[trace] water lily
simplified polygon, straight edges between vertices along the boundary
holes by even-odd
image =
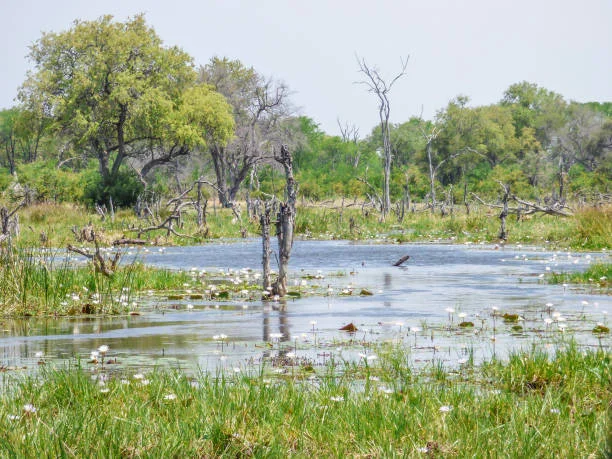
[[[98,348],[98,352],[102,355],[105,355],[109,350],[109,346],[107,345],[102,345]]]
[[[23,411],[27,414],[32,414],[37,412],[37,408],[34,405],[30,404],[26,404],[25,406],[24,404]]]

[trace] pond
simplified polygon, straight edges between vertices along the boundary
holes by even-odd
[[[285,302],[194,299],[169,300],[167,296],[139,298],[140,315],[105,317],[32,318],[0,321],[0,368],[35,370],[41,363],[90,365],[90,352],[105,344],[110,348],[105,360],[112,367],[142,372],[155,367],[179,368],[188,371],[243,371],[257,367],[263,359],[297,358],[315,365],[324,364],[331,358],[350,360],[374,358],[371,342],[402,341],[411,348],[411,358],[416,366],[437,360],[454,367],[469,358],[475,361],[538,345],[547,346],[573,335],[583,346],[610,346],[610,335],[598,336],[590,332],[597,323],[607,323],[607,313],[612,307],[611,297],[585,289],[543,283],[543,276],[549,272],[584,270],[594,260],[609,260],[609,254],[556,252],[535,247],[425,244],[372,244],[341,241],[296,241],[290,263],[292,289],[302,292],[302,298]],[[246,268],[259,272],[261,263],[261,241],[252,239],[188,247],[149,248],[132,255],[150,265],[174,269],[215,271],[224,276]],[[399,268],[391,265],[405,254],[411,258]],[[351,322],[358,328],[354,333],[338,330]],[[518,314],[519,320],[504,320],[502,314]],[[473,322],[474,327],[458,327],[459,322]],[[359,295],[366,288],[372,295]],[[316,287],[318,295],[307,295]]]

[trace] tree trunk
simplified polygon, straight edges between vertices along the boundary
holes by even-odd
[[[227,168],[224,159],[224,152],[222,147],[215,146],[210,150],[215,170],[218,196],[220,204],[224,207],[230,207],[229,203],[226,180]]]
[[[293,176],[292,161],[292,156],[284,144],[281,148],[280,156],[276,156],[275,160],[282,164],[285,170],[286,182],[286,201],[280,204],[277,225],[277,232],[279,256],[279,273],[278,278],[273,286],[273,292],[280,297],[286,296],[287,288],[288,266],[293,242],[296,212],[297,192],[297,184]]]
[[[429,167],[430,185],[431,211],[432,215],[435,211],[436,204],[435,181],[435,170],[433,166],[432,154],[431,149],[431,142],[428,142],[426,148],[428,160]]]
[[[510,195],[510,190],[509,186],[500,183],[504,190],[503,201],[503,207],[502,211],[499,216],[500,220],[500,228],[499,239],[506,241],[508,236],[506,228],[506,218],[508,214],[508,203]]]
[[[264,205],[264,209],[260,216],[260,221],[262,236],[262,246],[263,252],[262,256],[263,276],[262,283],[263,281],[263,290],[268,293],[271,285],[270,270],[270,255],[271,251],[270,244],[270,223],[271,221],[270,216],[272,209],[272,201],[266,201]]]

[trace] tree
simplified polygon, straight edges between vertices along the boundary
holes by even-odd
[[[408,63],[408,59],[401,61],[401,71],[388,83],[381,76],[377,68],[368,66],[365,59],[358,59],[359,71],[365,75],[365,79],[358,82],[367,86],[369,91],[375,94],[378,99],[380,126],[383,143],[384,173],[383,192],[382,206],[381,210],[384,217],[389,211],[391,207],[390,196],[390,181],[392,160],[393,156],[390,135],[389,116],[390,118],[390,108],[389,93],[395,83],[404,75]]]
[[[52,119],[55,132],[66,137],[73,147],[97,159],[102,182],[110,186],[116,182],[121,166],[129,160],[143,180],[152,168],[189,154],[208,141],[225,141],[231,136],[233,128],[231,109],[223,97],[207,86],[195,84],[197,75],[189,55],[176,47],[165,47],[153,29],[146,24],[143,16],[139,15],[123,23],[113,21],[112,16],[104,16],[94,21],[75,21],[71,29],[60,33],[45,33],[31,48],[30,57],[35,67],[23,85],[19,96],[25,107],[33,112],[39,110],[45,118]]]
[[[209,150],[214,164],[219,200],[226,207],[231,207],[242,184],[256,165],[267,159],[272,159],[271,151],[273,143],[288,140],[283,134],[283,123],[291,113],[289,102],[289,89],[284,83],[262,77],[251,67],[247,67],[238,60],[215,57],[206,65],[200,68],[199,77],[201,82],[207,84],[226,97],[232,108],[236,128],[234,137],[229,141],[222,139],[209,143]]]
[[[575,164],[580,164],[587,172],[593,172],[604,162],[612,150],[610,121],[606,120],[604,115],[583,104],[571,103],[566,112],[568,121],[553,133],[551,149],[551,157],[558,165],[559,198],[563,198],[570,168]]]

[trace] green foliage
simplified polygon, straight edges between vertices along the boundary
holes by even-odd
[[[115,180],[126,181],[119,171],[126,158],[135,157],[143,161],[142,172],[145,176],[150,169],[175,157],[188,155],[196,147],[205,145],[208,140],[225,141],[231,137],[234,125],[231,109],[223,97],[208,86],[196,84],[196,73],[192,65],[191,57],[177,47],[165,47],[152,28],[146,25],[143,15],[139,15],[123,23],[113,21],[112,16],[104,16],[94,21],[76,21],[70,30],[59,33],[46,33],[32,46],[30,56],[35,68],[21,88],[20,98],[31,113],[38,113],[52,121],[55,132],[64,136],[73,147],[97,159],[105,188],[119,187]],[[120,194],[116,188],[113,193]]]
[[[133,171],[124,167],[119,170],[114,180],[110,181],[106,180],[95,170],[89,170],[83,174],[84,187],[83,188],[83,202],[89,205],[99,204],[108,206],[112,198],[113,206],[126,207],[133,205],[136,201],[137,197],[143,192],[144,186]]]
[[[81,202],[84,197],[83,180],[84,178],[82,174],[73,172],[65,169],[58,169],[54,161],[37,161],[37,162],[22,164],[17,168],[17,176],[20,184],[28,187],[34,191],[37,200],[42,202],[49,201],[58,203],[63,202]]]

